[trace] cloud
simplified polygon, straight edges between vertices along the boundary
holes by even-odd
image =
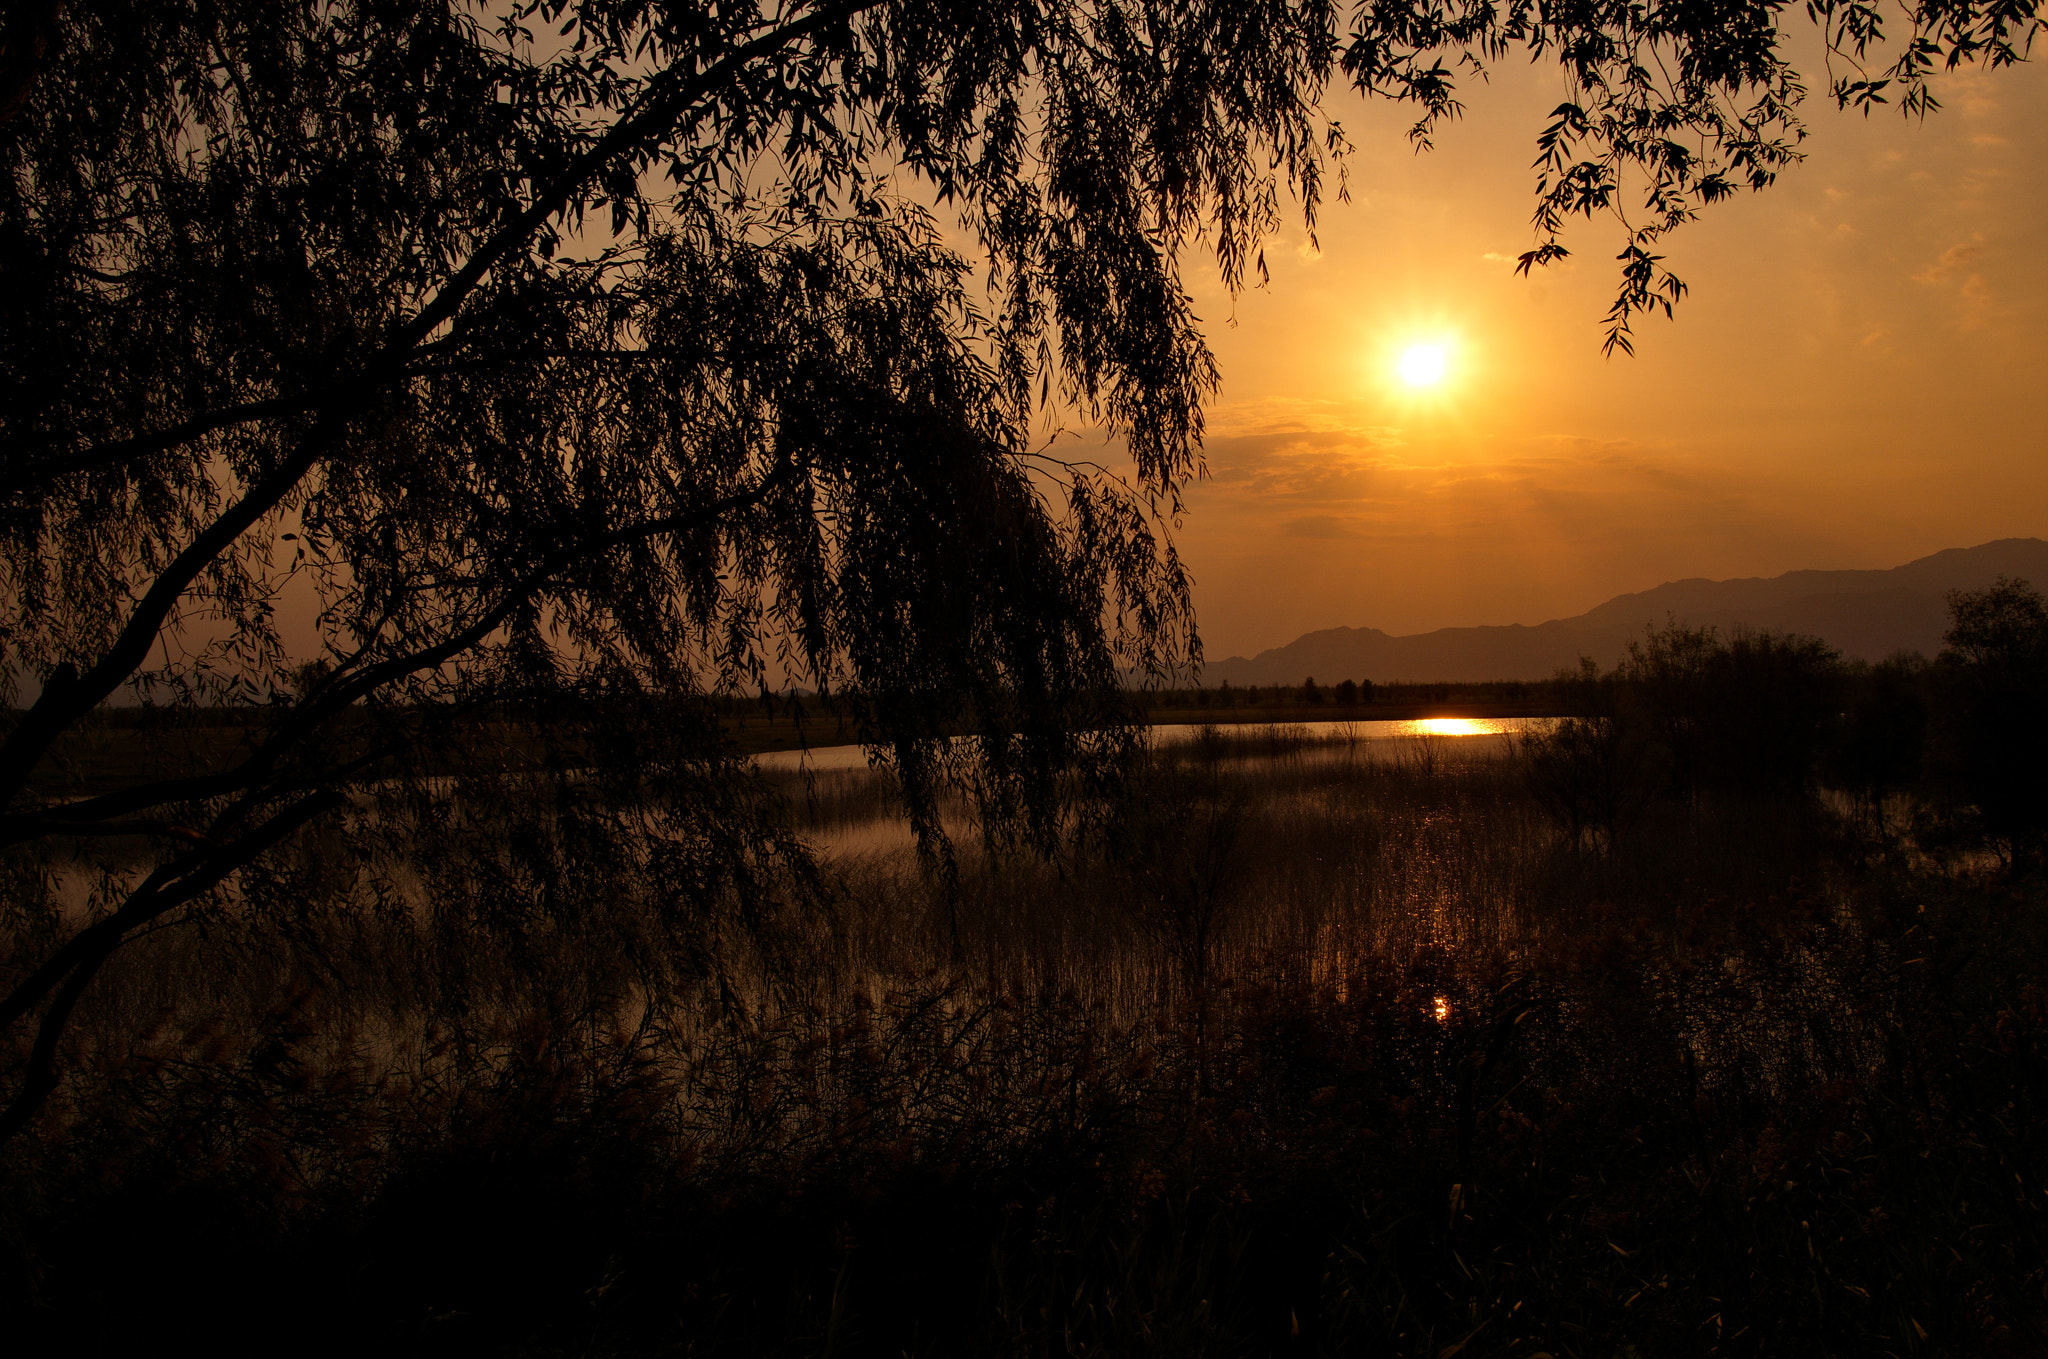
[[[1210,475],[1205,491],[1234,499],[1273,500],[1357,501],[1384,495],[1378,484],[1392,454],[1404,446],[1402,432],[1395,427],[1365,424],[1345,417],[1352,412],[1339,403],[1279,402],[1224,408],[1216,412],[1204,448]]]
[[[1956,244],[1943,251],[1934,264],[1913,276],[1915,281],[1930,284],[1944,281],[1958,273],[1984,254],[1983,238],[1979,234],[1972,241]]]
[[[1333,431],[1285,430],[1256,435],[1242,435],[1210,440],[1206,448],[1212,483],[1236,496],[1263,499],[1312,499],[1320,502],[1356,500],[1372,496],[1385,463],[1386,446],[1369,436]]]

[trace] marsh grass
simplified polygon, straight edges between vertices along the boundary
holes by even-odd
[[[143,941],[102,979],[74,1039],[69,1080],[39,1137],[6,1152],[9,1311],[30,1347],[86,1354],[189,1334],[216,1346],[455,1353],[928,1354],[1966,1354],[2039,1352],[2044,1318],[2042,902],[2037,884],[1874,859],[1820,807],[1758,800],[1657,803],[1600,847],[1563,833],[1521,762],[1493,746],[1236,728],[1158,751],[1123,812],[1057,862],[963,841],[955,880],[925,872],[899,832],[887,779],[855,770],[785,786],[794,827],[826,852],[823,889],[714,961],[669,958],[675,936],[627,900],[514,931],[469,928],[328,882],[282,932],[221,918]]]

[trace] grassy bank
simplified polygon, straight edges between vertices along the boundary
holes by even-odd
[[[15,1335],[32,1350],[96,1354],[195,1336],[214,1347],[548,1354],[2026,1354],[2048,1344],[2040,1181],[2048,1092],[2040,885],[1863,842],[1822,804],[1751,799],[1656,803],[1610,844],[1568,844],[1520,765],[1444,741],[1365,745],[1306,730],[1223,730],[1160,758],[1102,841],[1058,863],[968,851],[952,888],[922,871],[889,832],[890,788],[863,770],[787,781],[801,829],[827,852],[816,896],[788,899],[717,969],[679,965],[659,924],[618,900],[491,932],[337,897],[308,905],[294,930],[167,931],[126,954],[89,997],[55,1117],[5,1154],[6,1297]]]

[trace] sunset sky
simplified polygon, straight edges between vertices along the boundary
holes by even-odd
[[[1403,110],[1354,100],[1338,111],[1358,150],[1350,162],[1351,203],[1328,206],[1315,255],[1298,226],[1267,247],[1272,286],[1231,298],[1200,269],[1189,269],[1225,385],[1210,418],[1209,479],[1194,488],[1180,544],[1195,576],[1205,649],[1212,660],[1283,644],[1306,630],[1347,624],[1411,633],[1451,625],[1544,621],[1674,578],[1770,575],[1797,568],[1883,568],[1938,550],[2008,536],[2048,536],[2048,441],[2041,424],[2048,383],[2048,70],[2040,64],[1943,78],[1936,89],[1946,108],[1922,125],[1887,111],[1867,120],[1810,98],[1808,158],[1766,192],[1719,205],[1669,239],[1669,261],[1692,290],[1675,320],[1640,323],[1635,357],[1602,357],[1600,320],[1612,295],[1619,230],[1611,221],[1574,225],[1572,261],[1518,279],[1512,260],[1532,245],[1533,139],[1562,90],[1550,72],[1512,66],[1465,90],[1469,113],[1420,157],[1405,143]],[[1424,398],[1399,380],[1394,364],[1409,343],[1445,342],[1446,381]]]

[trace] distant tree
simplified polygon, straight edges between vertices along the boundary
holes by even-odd
[[[1324,703],[1325,695],[1312,676],[1308,676],[1298,694],[1298,701],[1305,706],[1320,706]]]
[[[1360,697],[1359,685],[1354,681],[1347,679],[1340,682],[1335,688],[1335,702],[1342,707],[1353,707],[1358,705]]]
[[[1847,685],[1847,698],[1826,759],[1824,773],[1831,784],[1849,794],[1859,815],[1880,843],[1889,844],[1894,837],[1887,806],[1892,799],[1917,787],[1921,781],[1928,730],[1928,662],[1917,653],[1905,652],[1852,674]]]
[[[1946,596],[1952,622],[1943,637],[1947,648],[1942,659],[1954,664],[2011,674],[2024,674],[2041,662],[2043,645],[2048,645],[2048,600],[2025,579],[2001,576],[1990,586],[1975,592],[1954,590]]]
[[[1516,737],[1513,749],[1525,781],[1536,802],[1559,825],[1571,850],[1591,849],[1609,855],[1642,816],[1664,782],[1666,756],[1630,702],[1627,687],[1618,674],[1603,675],[1594,659],[1583,656],[1577,669],[1560,671],[1550,683],[1563,714],[1547,727]]]
[[[1170,539],[1217,378],[1181,275],[1184,248],[1205,242],[1228,288],[1256,277],[1290,189],[1312,225],[1343,136],[1318,103],[1335,80],[1417,105],[1419,139],[1459,109],[1452,72],[1525,53],[1562,62],[1570,93],[1540,137],[1536,264],[1559,258],[1568,218],[1619,210],[1630,174],[1648,190],[1648,216],[1627,222],[1608,345],[1682,294],[1657,244],[1703,204],[1770,181],[1801,135],[1780,5],[1567,9],[1334,6],[834,0],[773,6],[624,0],[179,0],[27,1],[0,28],[0,642],[5,682],[34,692],[0,744],[0,842],[12,846],[3,1031],[31,1026],[0,1135],[18,1128],[52,1087],[56,1046],[79,995],[123,942],[210,905],[293,910],[287,848],[316,819],[348,827],[364,864],[452,849],[439,802],[467,789],[466,863],[487,874],[510,862],[481,823],[520,814],[525,877],[482,895],[442,870],[436,907],[535,913],[562,907],[564,855],[658,884],[640,892],[691,929],[757,891],[755,871],[795,850],[744,804],[705,695],[791,680],[836,696],[895,766],[926,848],[939,855],[937,795],[950,769],[982,800],[986,822],[1047,844],[1072,793],[1109,779],[1133,741],[1116,682],[1198,659],[1185,576]],[[1835,100],[1929,108],[1925,77],[1943,64],[2016,61],[2036,25],[2033,6],[1966,0],[1904,11],[1898,59],[1870,74],[1882,16],[1863,4],[1809,9],[1846,67]],[[241,734],[202,772],[79,786],[63,753],[114,701],[137,695],[174,706],[239,705]],[[56,907],[47,864],[82,840],[122,842],[102,880],[114,903],[83,929]],[[1129,459],[1127,472],[1051,456],[1041,419],[1102,425]],[[282,615],[316,620],[322,673],[305,684]]]
[[[2002,577],[1982,591],[1950,593],[1951,624],[1939,662],[1935,749],[1936,770],[1953,800],[1975,807],[1984,833],[2003,847],[2016,867],[2038,867],[2048,824],[2048,738],[2040,718],[2048,706],[2048,599],[2024,580]]]
[[[1839,709],[1841,655],[1818,638],[1739,631],[1725,639],[1714,629],[1674,625],[1653,629],[1631,645],[1615,676],[1625,689],[1626,719],[1643,723],[1667,755],[1673,792],[1689,803],[1704,795],[1803,799],[1815,776],[1831,719]]]
[[[1531,791],[1577,846],[1589,842],[1610,852],[1661,794],[1695,811],[1714,801],[1760,803],[1795,814],[1805,814],[1842,699],[1840,655],[1817,638],[1741,633],[1725,639],[1714,629],[1673,625],[1649,630],[1613,670],[1604,674],[1591,657],[1552,679],[1548,690],[1560,716],[1551,727],[1520,740],[1518,754]]]

